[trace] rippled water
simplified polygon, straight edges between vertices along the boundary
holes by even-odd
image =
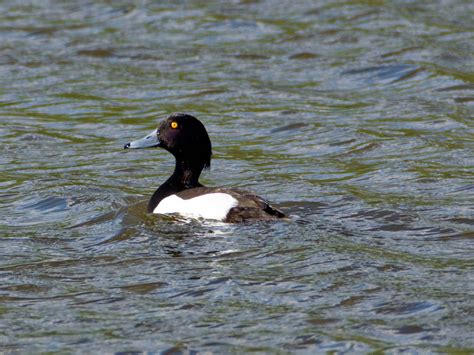
[[[2,144],[0,186],[0,348],[7,352],[134,351],[288,352],[343,351],[474,351],[473,231],[474,6],[469,0],[450,0],[427,3],[407,1],[261,1],[119,2],[8,1],[0,3],[0,133]],[[203,176],[204,184],[232,186],[257,191],[293,216],[293,221],[242,225],[184,223],[144,213],[147,199],[173,168],[172,156],[161,150],[123,151],[122,145],[151,131],[159,120],[176,111],[192,113],[205,122],[214,144],[212,170]]]

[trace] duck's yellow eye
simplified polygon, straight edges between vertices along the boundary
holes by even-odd
[[[170,126],[172,126],[170,127],[174,129],[178,128],[178,123],[174,121],[172,122],[171,122]]]

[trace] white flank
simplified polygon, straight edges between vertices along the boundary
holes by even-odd
[[[223,193],[211,193],[185,200],[175,195],[168,196],[162,200],[154,210],[153,213],[160,214],[165,214],[178,213],[187,217],[217,220],[221,221],[225,219],[229,210],[237,205],[238,201],[230,195]]]

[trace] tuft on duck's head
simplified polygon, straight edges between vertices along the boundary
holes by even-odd
[[[168,151],[175,156],[176,160],[189,162],[193,165],[197,164],[202,166],[202,168],[209,168],[212,152],[212,145],[208,134],[203,124],[196,118],[188,114],[180,113],[174,113],[158,125],[158,128],[143,138],[138,140],[127,143],[123,149],[138,149],[152,147],[160,147]]]

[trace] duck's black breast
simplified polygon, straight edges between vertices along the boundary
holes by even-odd
[[[219,193],[227,194],[234,198],[237,202],[236,206],[231,208],[227,213],[224,222],[233,223],[260,220],[267,220],[284,218],[285,214],[279,210],[271,206],[266,200],[255,194],[243,190],[219,187],[215,188],[209,187],[197,187],[195,188],[187,189],[176,194],[179,197],[185,200],[208,194]]]

